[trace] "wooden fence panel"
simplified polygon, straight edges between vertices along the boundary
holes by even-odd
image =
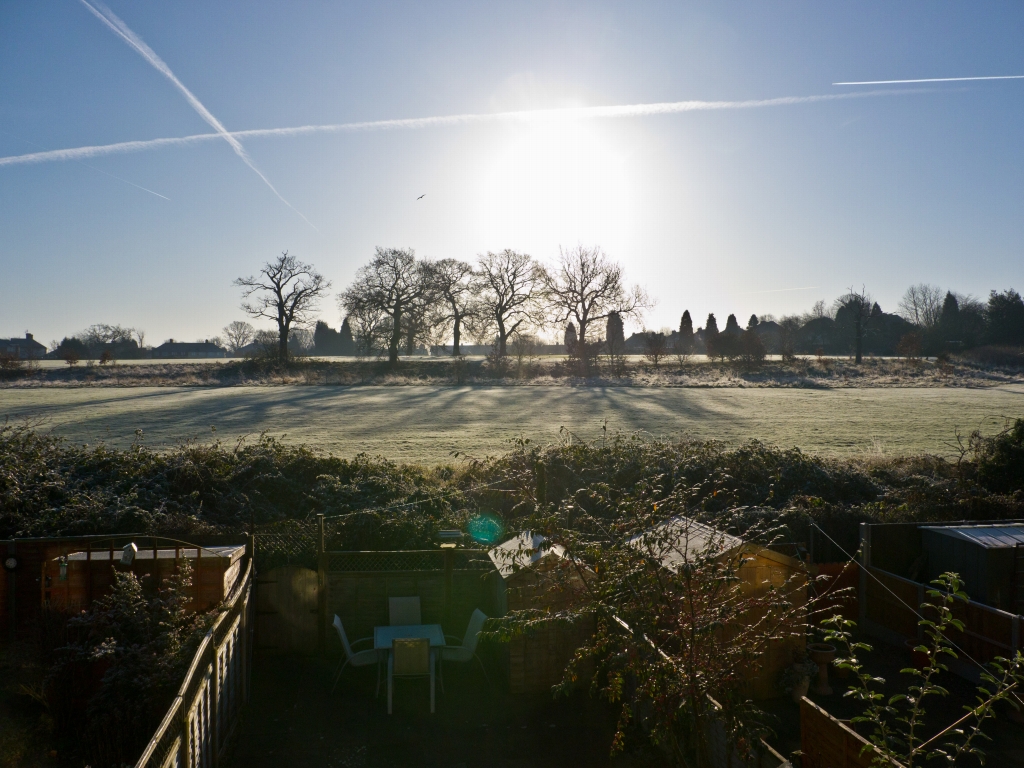
[[[250,637],[253,617],[252,567],[251,560],[245,575],[201,643],[177,695],[136,765],[136,768],[211,768],[220,762],[237,724],[241,708],[248,696],[251,646]]]
[[[869,742],[843,723],[830,715],[804,696],[800,703],[800,724],[801,734],[802,768],[871,768],[874,755],[874,751]]]
[[[918,619],[914,611],[918,611],[923,596],[917,583],[875,568],[869,568],[870,574],[876,578],[867,577],[866,612],[866,619],[906,638],[914,638],[918,636]]]

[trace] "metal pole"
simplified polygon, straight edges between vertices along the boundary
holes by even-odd
[[[868,569],[870,565],[870,536],[871,532],[868,523],[863,522],[859,524],[860,532],[861,556],[859,579],[859,623],[861,631],[864,631],[867,614],[867,595]]]

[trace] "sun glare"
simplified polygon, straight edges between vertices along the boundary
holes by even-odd
[[[539,240],[569,244],[582,240],[598,242],[617,241],[633,228],[638,205],[631,150],[614,130],[589,120],[565,118],[528,121],[502,131],[483,162],[480,185],[478,220],[488,242],[518,242]]]

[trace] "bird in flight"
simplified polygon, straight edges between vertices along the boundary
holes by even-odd
[[[425,193],[421,195],[416,199],[418,200],[422,199],[425,195]]]

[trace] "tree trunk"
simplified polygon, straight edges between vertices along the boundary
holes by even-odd
[[[279,361],[282,363],[286,363],[288,359],[288,329],[283,326],[279,328],[279,340],[278,351]]]
[[[862,361],[862,346],[863,326],[862,309],[858,309],[858,315],[855,324],[855,364],[859,365]]]
[[[505,357],[507,354],[507,335],[505,331],[505,327],[503,322],[500,318],[498,321],[498,353],[499,357]]]
[[[453,342],[453,356],[460,356],[461,319],[457,314],[454,319]]]
[[[395,365],[398,361],[398,354],[401,337],[401,329],[400,325],[401,317],[401,310],[394,312],[393,319],[393,327],[391,337],[389,344],[389,362]]]

